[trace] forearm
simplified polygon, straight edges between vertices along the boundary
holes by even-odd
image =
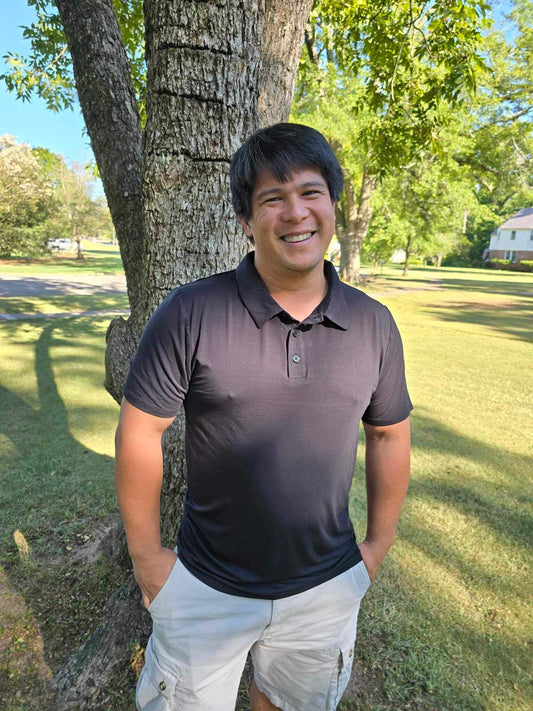
[[[115,479],[118,502],[127,537],[128,549],[132,558],[139,559],[149,556],[161,548],[160,523],[160,496],[163,474],[163,459],[160,438],[156,436],[138,438],[119,429],[116,440],[116,454]]]
[[[407,420],[389,428],[367,428],[366,455],[367,522],[366,541],[386,553],[394,541],[401,508],[407,491],[410,467],[410,447],[409,424]]]

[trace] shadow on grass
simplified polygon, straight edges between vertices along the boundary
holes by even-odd
[[[119,252],[115,253],[104,250],[92,250],[85,253],[83,259],[77,259],[74,254],[67,256],[48,256],[37,258],[27,258],[23,257],[5,258],[0,261],[0,271],[3,266],[27,267],[29,269],[43,267],[50,271],[55,268],[62,270],[66,269],[73,272],[97,272],[107,274],[113,274],[122,272],[123,268],[121,258]]]
[[[516,639],[506,627],[507,611],[512,610],[515,622],[526,603],[526,573],[515,553],[527,550],[533,531],[528,483],[533,457],[512,453],[464,435],[424,415],[417,414],[412,417],[413,449],[437,457],[440,469],[427,471],[411,480],[408,498],[446,509],[460,518],[473,519],[471,542],[464,533],[459,547],[433,526],[431,515],[419,517],[406,506],[400,526],[402,541],[407,544],[404,565],[391,553],[362,605],[355,660],[370,676],[377,693],[355,685],[340,707],[345,711],[361,711],[371,709],[436,711],[442,709],[458,711],[483,711],[489,708],[512,710],[527,708],[527,686],[528,652],[522,639]],[[512,576],[502,572],[506,565],[486,565],[491,553],[486,549],[492,538],[511,550],[508,563]],[[359,470],[354,483],[351,508],[354,522],[364,515],[364,484]],[[449,572],[456,588],[451,591],[439,571]],[[429,565],[413,574],[420,553]],[[464,615],[464,604],[473,606],[469,615]],[[501,554],[501,548],[492,552],[495,557]],[[483,539],[483,529],[492,532]],[[477,553],[483,547],[483,562]],[[418,551],[411,560],[409,550]]]
[[[448,305],[440,303],[423,310],[436,318],[452,323],[475,324],[485,326],[519,339],[529,342],[533,339],[532,325],[533,309],[532,305],[518,302],[511,305],[483,304],[472,302],[455,302]]]
[[[362,604],[355,660],[371,670],[375,679],[379,679],[383,697],[388,700],[380,708],[396,711],[407,709],[425,711],[451,710],[456,711],[485,711],[489,708],[526,709],[525,699],[527,680],[527,650],[518,642],[513,641],[488,621],[485,625],[466,619],[459,608],[452,603],[443,584],[440,594],[431,593],[395,560],[389,558]],[[366,698],[363,706],[345,699],[342,709],[376,709],[378,697]],[[495,696],[504,701],[500,706],[495,702]],[[422,570],[421,581],[425,578]]]
[[[473,293],[471,294],[488,293],[495,295],[513,296],[520,295],[533,295],[533,275],[521,272],[505,272],[505,279],[495,277],[489,279],[483,273],[481,278],[475,278],[480,274],[475,274],[470,278],[466,277],[451,277],[449,272],[444,272],[436,268],[424,268],[423,274],[413,272],[404,277],[400,273],[386,276],[384,284],[392,283],[396,286],[402,286],[409,287],[410,281],[420,285],[424,281],[443,290],[454,290]],[[427,280],[424,273],[431,272],[431,277]]]
[[[70,530],[80,526],[84,518],[103,511],[103,504],[110,499],[113,462],[111,457],[93,452],[76,440],[70,433],[67,410],[59,394],[53,372],[50,354],[55,323],[44,327],[36,344],[35,353],[35,366],[40,409],[34,409],[20,397],[4,387],[0,387],[0,399],[3,413],[0,423],[0,431],[10,441],[13,452],[9,457],[9,464],[5,468],[3,492],[1,498],[4,536],[11,538],[8,548],[14,549],[12,535],[16,527],[33,538],[38,539],[46,532],[44,539],[49,542],[51,533],[61,539],[71,534]],[[90,323],[76,326],[87,332]],[[108,489],[108,496],[102,496],[102,488]],[[88,503],[92,498],[94,505]]]
[[[52,323],[43,328],[35,346],[35,368],[40,409],[35,409],[13,392],[0,386],[1,411],[0,432],[11,444],[5,463],[0,501],[2,536],[5,540],[2,557],[6,575],[2,596],[4,601],[13,600],[23,612],[20,619],[10,613],[14,605],[4,604],[0,624],[6,635],[7,645],[0,645],[0,698],[17,708],[20,694],[24,708],[51,711],[57,707],[47,687],[48,679],[35,665],[28,669],[28,645],[35,647],[36,660],[43,659],[55,673],[97,624],[108,595],[122,583],[123,572],[116,566],[111,568],[102,561],[87,567],[83,558],[71,557],[94,534],[94,520],[100,514],[108,513],[112,503],[112,458],[92,451],[81,444],[70,433],[67,410],[58,390],[53,371],[50,349],[61,341],[54,338],[54,328],[69,333],[69,325]],[[19,559],[12,537],[15,529],[22,531],[29,543],[31,554],[27,562]],[[70,336],[88,334],[94,326],[89,322],[82,323],[70,324]],[[63,340],[71,346],[74,342],[72,338]]]
[[[504,536],[521,546],[527,546],[533,533],[533,521],[531,515],[518,509],[517,505],[527,506],[531,499],[529,485],[529,474],[533,468],[533,456],[515,454],[461,434],[421,414],[417,414],[412,417],[413,447],[469,460],[482,466],[483,470],[489,473],[487,478],[464,477],[459,467],[443,471],[439,478],[412,479],[409,488],[410,495],[422,498],[431,498],[457,510],[464,514],[475,516],[485,525],[491,528],[497,536]],[[505,477],[505,488],[489,480],[491,471]]]
[[[49,308],[46,313],[59,312],[67,312],[109,310],[125,310],[129,308],[129,302],[126,294],[114,293],[110,292],[106,294],[84,295],[69,295],[46,296],[46,304]],[[43,302],[40,297],[31,298],[19,297],[4,298],[0,297],[0,313],[19,314],[44,313],[42,308]]]

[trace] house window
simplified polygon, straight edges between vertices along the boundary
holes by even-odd
[[[533,229],[531,230],[530,231],[530,235],[529,239],[532,240],[533,240]]]
[[[510,239],[513,240],[517,239],[516,238],[516,232],[514,229],[512,232],[511,230],[511,235]]]
[[[509,260],[512,263],[514,263],[516,258],[516,251],[505,251],[505,256],[504,258]]]

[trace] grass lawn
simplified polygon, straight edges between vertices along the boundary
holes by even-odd
[[[0,297],[0,313],[15,314],[19,315],[34,313],[44,314],[98,310],[118,310],[129,309],[129,302],[127,294],[106,294],[97,296],[89,295],[59,295],[44,297]]]
[[[22,258],[0,259],[0,274],[7,276],[21,274],[34,276],[41,274],[68,274],[74,277],[78,273],[93,274],[113,274],[122,272],[123,268],[118,246],[106,243],[87,242],[84,245],[83,259],[77,260],[75,252],[59,253],[44,257],[36,258]]]
[[[532,630],[527,581],[531,532],[530,483],[531,379],[525,376],[531,365],[531,275],[479,270],[413,268],[405,281],[396,268],[387,268],[363,287],[390,307],[400,327],[405,345],[409,386],[413,403],[413,476],[396,543],[366,597],[361,611],[356,658],[357,684],[341,705],[342,711],[524,711],[532,706],[527,643]],[[105,332],[109,318],[1,322],[0,491],[0,630],[0,699],[7,699],[7,709],[54,709],[43,702],[46,680],[89,632],[109,591],[118,583],[104,562],[87,569],[70,562],[99,523],[115,510],[112,476],[112,443],[118,408],[102,388]],[[364,536],[363,445],[352,490],[351,509],[358,537]],[[133,708],[129,677],[109,711]],[[27,540],[31,553],[24,563],[13,540],[17,530],[20,551]]]

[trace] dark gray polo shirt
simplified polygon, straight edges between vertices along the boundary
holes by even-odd
[[[402,346],[398,330],[388,309],[360,291],[341,282],[330,262],[323,263],[330,288],[322,303],[301,324],[293,319],[273,300],[255,268],[251,252],[234,271],[215,275],[175,289],[160,305],[148,323],[130,369],[124,392],[127,401],[143,411],[161,417],[175,416],[183,402],[186,419],[187,498],[177,545],[182,563],[202,581],[220,591],[243,596],[275,599],[302,592],[347,570],[361,559],[348,513],[348,497],[355,465],[360,419],[373,425],[390,425],[404,420],[412,409],[405,382]]]

